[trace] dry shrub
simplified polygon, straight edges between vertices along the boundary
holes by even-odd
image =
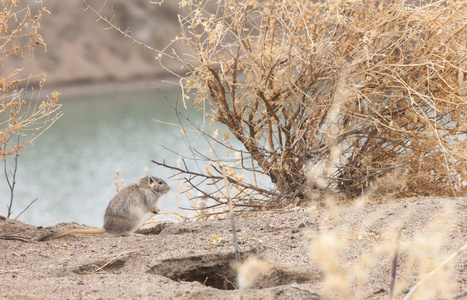
[[[31,63],[34,55],[34,51],[40,47],[45,49],[46,45],[38,31],[43,12],[48,12],[43,5],[37,12],[32,12],[29,5],[20,5],[20,1],[6,0],[2,2],[3,9],[0,18],[0,26],[2,37],[0,37],[0,63],[2,67],[0,77],[0,86],[1,90],[0,101],[0,114],[1,118],[0,129],[0,157],[3,162],[7,157],[28,145],[58,119],[59,115],[58,110],[61,105],[57,105],[59,93],[54,91],[48,99],[41,101],[39,96],[42,87],[46,80],[45,74],[30,76],[24,75],[24,71]],[[29,82],[32,77],[37,79],[42,76],[36,98],[25,99]],[[19,57],[24,64],[12,70],[7,70],[3,68],[6,62],[12,56]],[[25,136],[26,138],[14,145],[10,145],[11,136]]]
[[[197,1],[186,0],[181,3],[191,12],[181,20],[183,32],[180,38],[191,50],[191,57],[179,55],[190,71],[184,91],[193,90],[195,103],[211,120],[212,128],[217,121],[227,126],[229,132],[221,133],[219,142],[229,145],[231,135],[240,141],[252,159],[251,171],[269,176],[281,196],[311,198],[316,188],[336,191],[347,197],[355,197],[368,188],[382,192],[394,192],[395,196],[426,195],[465,195],[467,177],[465,143],[466,133],[467,93],[464,75],[467,71],[467,6],[465,1],[324,1],[292,0],[270,1],[220,1],[215,11],[204,9],[212,6],[211,0]],[[241,150],[231,150],[241,152],[242,164],[246,169],[247,155]],[[404,184],[394,185],[388,176]]]
[[[386,204],[369,208],[361,205],[366,201],[347,206],[336,206],[327,198],[330,208],[317,215],[320,231],[312,234],[310,244],[310,257],[313,265],[317,265],[323,276],[320,293],[326,299],[387,299],[390,284],[393,280],[394,294],[389,299],[430,299],[454,299],[456,294],[466,296],[463,292],[464,281],[455,278],[464,267],[462,261],[455,261],[456,256],[465,253],[467,246],[457,233],[464,226],[465,216],[457,212],[460,206],[454,201],[425,200],[409,203],[405,206]],[[417,285],[417,290],[409,297],[408,291]],[[391,276],[391,263],[394,268],[394,277]]]
[[[45,49],[46,45],[39,32],[42,14],[47,11],[39,0],[40,7],[38,11],[33,11],[29,6],[14,0],[3,0],[1,4],[0,25],[0,148],[0,159],[5,165],[5,175],[11,191],[11,197],[7,215],[10,216],[13,197],[13,191],[15,182],[16,166],[18,151],[30,144],[56,121],[62,115],[59,111],[60,105],[57,104],[59,94],[56,90],[45,100],[41,100],[41,89],[46,80],[45,74],[35,75],[26,75],[25,71],[32,61],[35,50],[41,48]],[[10,182],[6,167],[6,160],[10,155],[15,155],[15,168]],[[19,62],[16,69],[5,69],[6,62],[13,58]],[[38,82],[36,90],[32,85],[32,81]]]
[[[191,95],[195,104],[211,121],[211,135],[207,136],[207,128],[194,127],[198,132],[236,156],[227,165],[233,167],[229,180],[238,192],[231,198],[255,207],[266,205],[264,201],[255,202],[256,198],[268,199],[268,205],[281,206],[297,201],[319,198],[323,189],[351,198],[368,192],[399,197],[418,195],[461,195],[466,193],[467,173],[463,167],[467,158],[464,145],[467,133],[465,120],[467,87],[463,77],[467,69],[466,1],[322,1],[318,2],[290,0],[272,1],[242,1],[182,0],[181,9],[187,15],[180,18],[182,34],[164,49],[158,50],[139,42],[101,13],[85,3],[101,20],[135,42],[154,51],[157,59],[176,60],[184,66],[187,76],[181,78],[185,100]],[[192,179],[197,178],[214,186],[222,181],[217,156],[202,172],[160,164],[185,174],[192,189],[219,202],[222,197],[221,186],[209,191]],[[272,191],[257,186],[263,175],[269,177],[276,189]],[[238,170],[247,170],[254,175],[252,180],[246,180]],[[195,160],[199,162],[206,158],[191,148]],[[234,149],[230,139],[239,141],[244,148]],[[227,127],[226,133],[219,130],[219,122]],[[188,47],[180,51],[180,41]],[[181,72],[168,69],[173,74]]]

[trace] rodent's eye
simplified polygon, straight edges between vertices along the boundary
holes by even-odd
[[[160,184],[158,185],[162,185],[163,183],[163,181],[161,179],[158,183]]]

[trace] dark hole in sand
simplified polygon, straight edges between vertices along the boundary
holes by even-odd
[[[230,266],[235,259],[234,253],[229,254],[212,254],[165,260],[153,266],[148,272],[149,273],[161,275],[169,278],[175,281],[186,281],[191,282],[196,281],[206,286],[224,290],[232,290],[238,288],[236,280],[237,276],[237,272]],[[295,283],[302,283],[319,280],[319,274],[276,268],[268,275],[257,278],[251,288],[259,289]],[[249,254],[242,254],[242,259],[246,258]]]
[[[174,259],[170,259],[164,260],[160,263],[152,267],[148,272],[164,276],[176,281],[186,281],[191,282],[196,281],[208,286],[219,289],[228,290],[232,290],[237,288],[236,281],[236,272],[231,268],[230,263],[236,259],[233,253],[229,253],[227,254],[212,254],[201,256],[196,256]]]

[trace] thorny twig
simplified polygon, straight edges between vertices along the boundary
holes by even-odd
[[[235,219],[233,210],[232,199],[230,196],[230,191],[229,182],[225,171],[225,167],[221,164],[220,166],[225,184],[225,195],[227,199],[228,203],[229,211],[229,216],[231,224],[233,240],[236,261],[237,267],[240,266],[241,262],[240,254],[237,236]]]
[[[5,157],[4,162],[4,172],[7,183],[10,190],[10,196],[9,203],[7,206],[8,210],[7,212],[7,216],[9,219],[13,211],[12,210],[14,194],[14,191],[16,183],[16,176],[18,164],[18,159],[19,155],[18,153],[19,149],[18,148],[15,152],[14,163],[14,168],[12,173],[11,174],[11,180],[9,175],[8,174],[7,169],[7,160]],[[20,143],[20,136],[18,133],[17,138],[17,145],[21,144]],[[4,145],[5,149],[7,144]]]
[[[11,233],[9,234],[2,235],[1,234],[0,239],[7,240],[16,240],[29,243],[33,242],[29,239],[25,237],[13,235],[15,233]]]
[[[28,204],[15,218],[15,220],[19,218],[32,204],[38,200],[38,198],[36,198]]]
[[[181,169],[177,167],[171,166],[162,161],[162,163],[152,160],[151,160],[154,164],[179,172],[179,174],[185,174],[196,177],[207,179],[220,181],[223,180],[223,176],[207,175],[202,173],[191,171],[187,169]],[[227,175],[228,182],[242,187],[248,189],[254,190],[261,194],[276,197],[280,196],[280,194],[270,190],[263,189],[257,186],[242,182],[239,181]]]
[[[397,266],[398,259],[399,253],[399,246],[402,229],[403,228],[399,228],[397,232],[396,241],[396,246],[394,252],[392,263],[391,274],[390,291],[389,295],[390,293],[389,299],[392,300],[394,296],[394,290],[396,278]]]
[[[463,246],[446,259],[444,261],[428,274],[424,277],[413,287],[410,290],[407,294],[403,299],[404,300],[408,300],[412,298],[412,297],[418,289],[419,288],[428,280],[433,276],[435,275],[437,271],[443,268],[449,263],[456,258],[465,251],[467,250],[467,244],[464,244]]]

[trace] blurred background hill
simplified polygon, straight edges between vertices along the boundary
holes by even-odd
[[[47,46],[47,53],[40,47],[34,54],[34,61],[26,72],[34,74],[47,73],[47,79],[46,88],[59,89],[66,86],[74,86],[86,84],[128,82],[132,81],[151,80],[169,75],[155,58],[157,53],[134,43],[131,39],[126,38],[120,33],[113,29],[109,29],[109,25],[100,19],[79,0],[48,0],[43,2],[50,14],[45,13],[41,25],[40,31]],[[95,1],[90,0],[88,3],[114,24],[139,41],[157,49],[163,49],[178,33],[180,29],[177,16],[180,12],[178,1],[165,1],[162,5],[152,4],[145,0],[127,1],[123,0]],[[8,70],[27,63],[27,59],[20,60],[12,57],[4,67]],[[163,61],[164,65],[176,71],[177,67],[175,62]],[[33,1],[28,1],[33,12],[40,7]]]

